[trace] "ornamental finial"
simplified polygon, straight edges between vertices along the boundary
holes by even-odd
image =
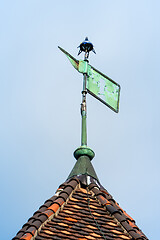
[[[86,37],[84,41],[77,47],[80,48],[78,54],[79,55],[82,51],[85,52],[85,57],[88,58],[89,56],[89,52],[92,51],[96,54],[96,52],[95,52],[93,44],[88,40],[88,37]]]

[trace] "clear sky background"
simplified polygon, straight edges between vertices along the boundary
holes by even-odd
[[[22,226],[44,202],[54,194],[59,185],[65,181],[75,163],[73,152],[80,144],[80,110],[82,83],[82,75],[75,70],[64,55],[57,49],[58,44],[78,59],[82,59],[83,55],[77,56],[77,47],[87,35],[89,40],[93,42],[97,54],[90,53],[90,64],[113,79],[121,85],[120,112],[116,114],[91,96],[87,95],[88,113],[88,145],[95,151],[96,156],[92,162],[102,185],[107,189],[124,210],[134,218],[137,224],[148,237],[153,240],[159,240],[160,189],[160,182],[160,77],[160,2],[155,0],[113,0],[64,1],[44,0],[5,0],[0,3],[0,120],[0,163],[1,167],[0,182],[1,195],[0,199],[1,217],[1,240],[8,240],[15,236]]]

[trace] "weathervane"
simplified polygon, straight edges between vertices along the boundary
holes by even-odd
[[[80,48],[78,54],[78,56],[81,52],[85,52],[84,59],[85,60],[78,60],[76,59],[63,49],[60,46],[59,48],[67,57],[75,69],[79,72],[83,74],[83,81],[82,100],[81,107],[82,125],[81,142],[81,146],[80,148],[86,149],[87,153],[86,156],[88,153],[89,148],[87,146],[87,133],[86,120],[87,116],[86,101],[86,94],[88,93],[90,94],[103,103],[115,112],[118,113],[119,109],[119,107],[120,85],[118,84],[110,78],[103,74],[99,71],[90,65],[88,60],[89,54],[92,50],[95,54],[96,53],[94,49],[93,44],[89,41],[87,37],[86,37],[84,41],[80,44],[78,48]],[[90,158],[91,160],[94,156],[94,152],[90,149],[93,153]],[[78,155],[74,157],[78,158]],[[78,148],[75,152],[77,153]]]

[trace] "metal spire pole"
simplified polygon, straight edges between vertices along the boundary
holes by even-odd
[[[79,71],[81,73],[83,73],[83,88],[82,93],[81,114],[82,121],[81,136],[81,146],[74,151],[74,156],[77,160],[78,168],[80,170],[76,170],[77,173],[77,171],[86,174],[87,171],[89,171],[91,176],[94,176],[94,178],[97,178],[95,173],[90,164],[90,160],[94,159],[95,154],[93,150],[88,147],[87,146],[87,127],[86,120],[87,116],[86,101],[86,95],[88,91],[87,88],[87,83],[89,79],[89,70],[91,66],[88,63],[88,59],[90,51],[96,52],[95,51],[93,45],[88,39],[87,36],[84,41],[79,45],[79,51],[78,55],[82,52],[84,52],[84,60],[77,60],[67,52],[63,49],[60,46],[59,48],[68,58],[71,63],[75,69]],[[71,175],[76,173],[73,171]]]
[[[87,77],[87,73],[84,73],[83,76],[83,87],[82,96],[81,111],[82,123],[81,138],[81,146],[87,146],[87,121],[86,123],[87,113],[86,98],[87,91],[86,89]],[[85,61],[89,62],[88,61],[88,55],[87,51],[85,52],[84,61]]]
[[[83,73],[83,88],[82,95],[81,112],[82,122],[81,139],[81,146],[87,146],[87,125],[86,120],[87,116],[86,101],[86,97],[87,91],[86,87],[87,81],[87,73]],[[84,57],[84,61],[88,62],[89,52],[92,51],[95,53],[95,51],[91,42],[89,42],[87,36],[85,39],[79,46],[80,49],[78,55],[82,52],[86,53],[85,54]]]

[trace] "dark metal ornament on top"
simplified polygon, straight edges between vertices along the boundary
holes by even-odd
[[[78,56],[81,52],[85,52],[85,58],[86,60],[89,56],[89,52],[92,51],[96,54],[95,50],[94,49],[93,45],[88,39],[88,37],[86,37],[84,41],[77,47],[80,48],[79,53],[78,51]]]

